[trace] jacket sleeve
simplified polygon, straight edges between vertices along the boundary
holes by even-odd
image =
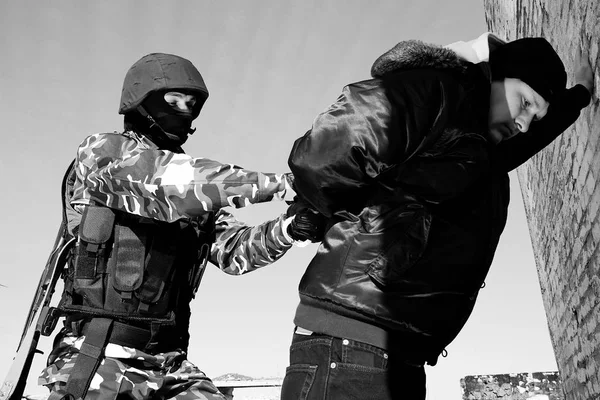
[[[551,104],[546,117],[533,123],[529,130],[499,144],[495,150],[493,160],[496,168],[508,172],[518,167],[547,146],[577,120],[581,110],[589,104],[591,97],[587,89],[582,85],[576,85],[564,93],[561,97]]]
[[[210,261],[226,273],[233,275],[240,275],[270,264],[282,257],[292,247],[292,240],[283,234],[284,215],[273,220],[268,221],[256,226],[249,226],[237,220],[229,213],[221,209],[216,216],[216,240],[212,247]]]
[[[359,208],[370,195],[380,177],[389,177],[399,165],[437,140],[452,117],[459,89],[458,84],[450,77],[434,72],[415,71],[401,74],[402,81],[384,80],[374,80],[362,82],[345,87],[342,94],[332,106],[316,118],[311,129],[294,143],[288,162],[295,179],[295,190],[304,197],[320,212],[328,217],[337,211]]]
[[[188,155],[143,147],[136,140],[120,134],[101,134],[88,137],[79,148],[77,159],[77,183],[72,203],[77,204],[87,204],[91,202],[145,217],[170,222],[180,219],[198,216],[208,211],[215,211],[227,206],[239,208],[250,204],[284,198],[289,188],[285,175],[250,171],[232,164],[225,164],[205,158],[193,158]]]

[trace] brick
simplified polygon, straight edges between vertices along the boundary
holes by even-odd
[[[580,297],[585,297],[585,293],[586,293],[590,285],[590,281],[588,276],[586,275],[584,275],[582,280],[580,282],[577,290],[579,294]]]
[[[573,174],[578,174],[574,176],[578,176],[580,167],[583,160],[583,157],[585,148],[583,143],[579,141],[578,141],[574,156],[573,167]]]
[[[593,241],[593,237],[589,233],[591,229],[587,228],[585,229],[581,229],[581,237],[583,241],[583,245],[581,248],[579,255],[577,259],[577,276],[581,277],[582,275],[586,274],[587,269],[589,264],[591,260],[591,257],[595,250],[595,244]]]
[[[577,177],[577,182],[581,182],[582,188],[582,189],[586,187],[587,183],[587,175],[590,168],[590,164],[588,163],[582,163],[579,169],[579,171]],[[581,191],[583,190],[578,190]]]
[[[593,172],[589,170],[589,168],[586,169],[587,177],[585,187],[589,195],[592,195],[596,186],[596,179]]]
[[[595,243],[600,243],[600,220],[599,222],[598,217],[596,214],[596,219],[592,224],[592,233],[593,239]]]
[[[573,256],[577,256],[580,254],[583,247],[583,243],[582,239],[578,237],[578,238],[575,239],[572,252]]]
[[[595,292],[592,294],[596,299],[600,299],[600,279],[597,274],[596,271],[591,270],[590,272],[592,275],[590,285],[592,289]]]
[[[590,222],[592,217],[591,218],[590,213],[588,207],[592,197],[588,192],[586,189],[583,189],[581,193],[579,195],[578,201],[578,205],[582,212],[583,219],[580,223],[582,224]]]
[[[593,216],[597,216],[598,215],[598,211],[600,207],[600,185],[597,185],[591,198],[589,203],[588,208],[589,215]],[[600,162],[600,158],[599,159],[595,161]]]
[[[575,223],[577,225],[578,225],[582,218],[583,214],[583,210],[579,206],[575,205],[574,208],[576,218]]]
[[[592,141],[588,140],[586,144],[586,148],[585,151],[583,158],[583,165],[590,167],[593,161],[595,154],[595,149],[596,151],[595,145]],[[589,135],[588,133],[588,138],[591,136],[596,136],[594,135]]]

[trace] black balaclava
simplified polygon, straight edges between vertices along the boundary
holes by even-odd
[[[564,65],[560,58],[550,43],[545,38],[523,38],[504,44],[490,54],[490,65],[492,76],[492,80],[497,81],[507,78],[513,78],[521,80],[531,87],[547,101],[551,102],[553,98],[563,92],[566,88],[567,77]]]
[[[168,91],[157,91],[150,94],[143,102],[141,106],[149,115],[157,126],[151,126],[151,129],[160,129],[172,144],[180,146],[186,142],[188,135],[193,133],[195,130],[191,128],[192,122],[196,118],[197,114],[191,110],[187,111],[183,111],[175,109],[168,104],[164,99],[164,95]]]

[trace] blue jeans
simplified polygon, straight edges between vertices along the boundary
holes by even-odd
[[[286,375],[282,385],[281,400],[335,400],[339,399],[400,400],[425,400],[425,367],[408,365],[402,362],[400,357],[388,354],[385,350],[360,342],[318,334],[302,335],[294,333],[290,351],[290,365],[286,370]]]

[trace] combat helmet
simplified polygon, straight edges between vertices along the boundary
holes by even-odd
[[[194,93],[197,97],[193,112],[193,118],[197,117],[209,94],[201,74],[189,60],[175,55],[162,53],[152,53],[143,57],[131,66],[125,77],[123,85],[119,109],[119,114],[126,114],[137,110],[142,103],[152,92],[162,90],[185,90]]]

